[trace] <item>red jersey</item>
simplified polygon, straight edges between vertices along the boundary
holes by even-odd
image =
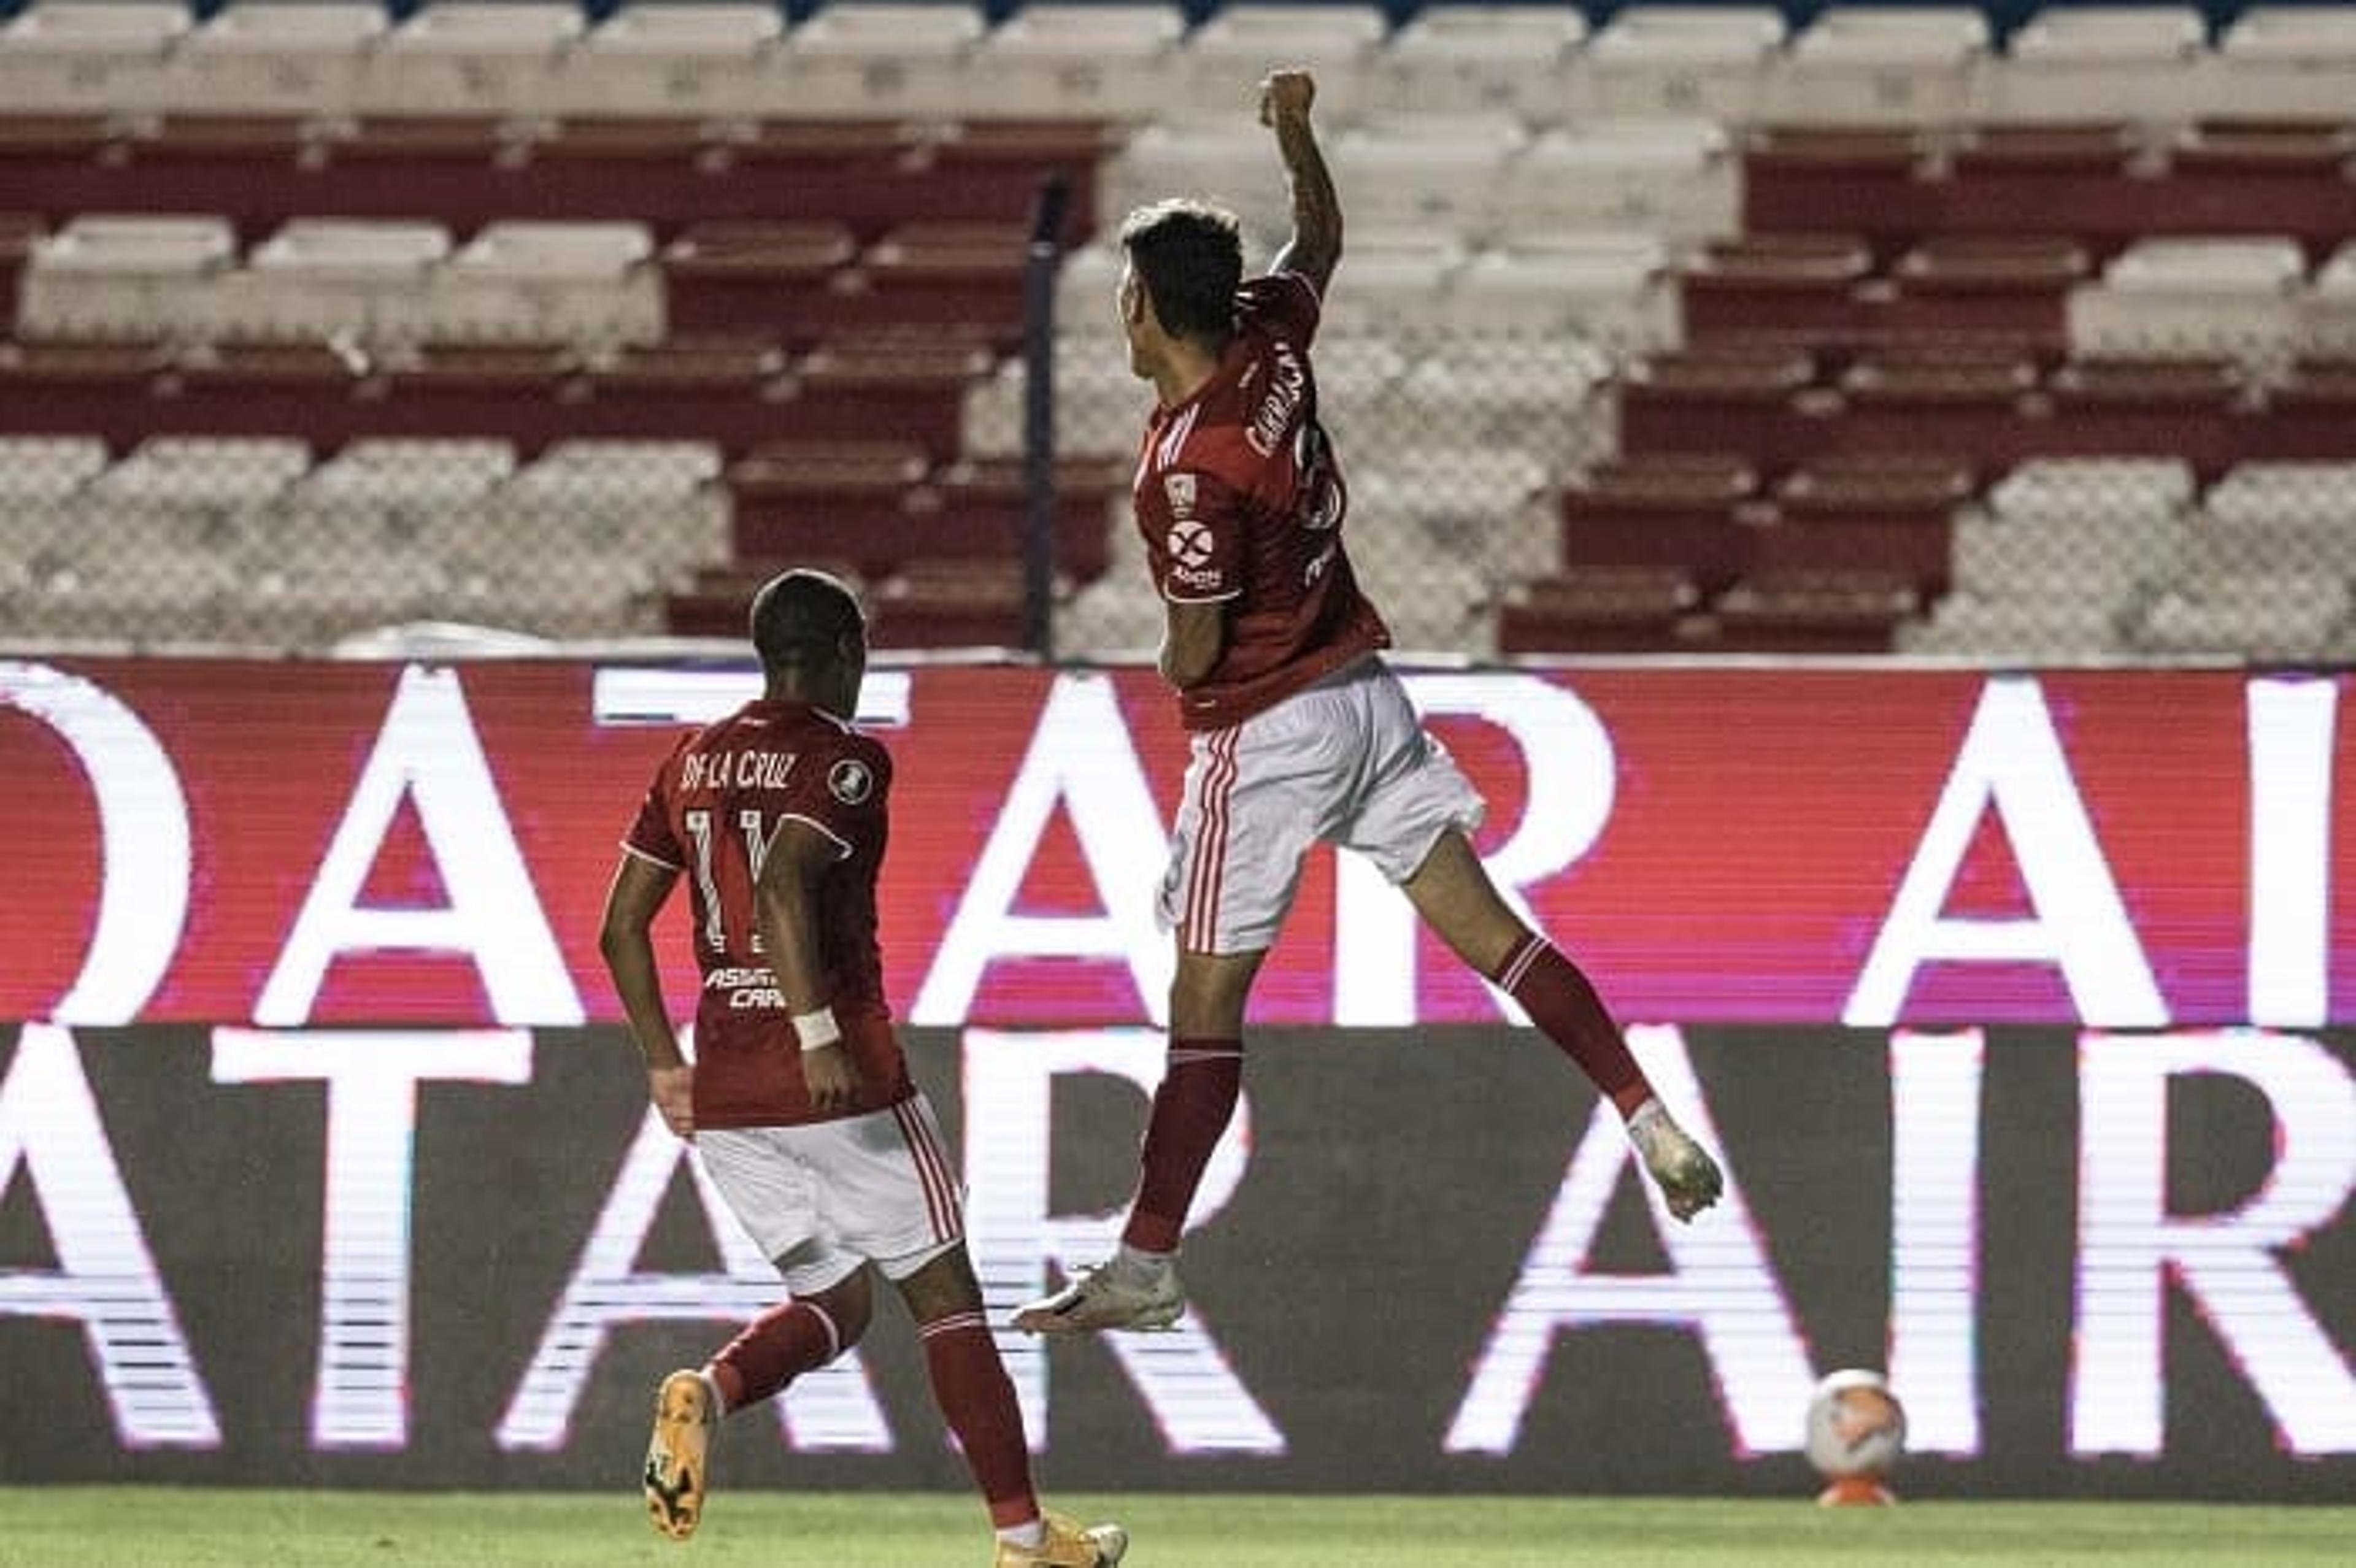
[[[841,720],[804,703],[756,700],[685,740],[659,767],[623,848],[689,877],[693,944],[702,982],[696,1019],[693,1113],[698,1126],[734,1127],[789,1125],[864,1114],[910,1097],[913,1088],[885,1001],[877,939],[876,881],[886,846],[891,761],[882,745]],[[798,1040],[763,952],[754,892],[763,856],[788,820],[817,829],[835,845],[840,856],[817,890],[819,964],[830,987],[830,1003],[861,1076],[862,1093],[850,1109],[825,1114],[812,1107],[802,1075]]]
[[[1175,603],[1230,601],[1227,645],[1206,680],[1179,696],[1182,722],[1194,731],[1236,724],[1389,642],[1387,627],[1357,585],[1341,539],[1348,498],[1337,460],[1317,419],[1316,388],[1308,353],[1321,311],[1313,284],[1297,272],[1249,279],[1237,293],[1236,334],[1211,379],[1181,403],[1157,410],[1148,423],[1134,484],[1135,512],[1160,593]]]

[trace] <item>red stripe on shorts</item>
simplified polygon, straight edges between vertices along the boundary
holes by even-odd
[[[936,1241],[949,1241],[957,1235],[955,1188],[948,1178],[946,1160],[934,1138],[927,1120],[916,1111],[914,1101],[902,1101],[892,1109],[917,1168]]]
[[[1189,872],[1187,907],[1181,929],[1182,944],[1189,951],[1215,952],[1216,925],[1231,816],[1231,797],[1237,773],[1236,758],[1240,730],[1233,727],[1215,732],[1207,742],[1208,763],[1204,773],[1201,824]]]

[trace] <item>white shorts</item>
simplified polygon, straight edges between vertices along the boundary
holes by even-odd
[[[699,1129],[693,1144],[705,1169],[748,1234],[777,1265],[793,1295],[808,1296],[837,1285],[870,1261],[893,1280],[904,1279],[963,1240],[962,1195],[928,1102],[920,1093],[896,1105],[859,1116],[791,1126]]]
[[[1171,858],[1160,892],[1158,913],[1185,951],[1233,955],[1271,947],[1294,898],[1305,855],[1320,840],[1366,855],[1395,885],[1412,877],[1445,831],[1478,827],[1486,805],[1441,745],[1423,729],[1403,686],[1382,660],[1369,656],[1231,728],[1194,733]]]

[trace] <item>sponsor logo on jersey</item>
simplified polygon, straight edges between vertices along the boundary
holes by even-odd
[[[1203,568],[1211,560],[1212,542],[1209,529],[1200,522],[1189,519],[1180,519],[1169,530],[1165,542],[1169,553],[1174,561],[1183,568]]]
[[[847,805],[858,805],[868,799],[873,789],[873,773],[865,763],[854,758],[845,758],[837,762],[830,771],[827,781],[830,793],[839,801]]]
[[[1183,520],[1191,517],[1197,499],[1197,476],[1190,472],[1173,472],[1162,476],[1165,495],[1175,517]]]

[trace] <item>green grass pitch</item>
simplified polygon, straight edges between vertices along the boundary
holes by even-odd
[[[1879,1511],[1818,1509],[1806,1500],[1154,1495],[1051,1499],[1087,1518],[1118,1518],[1133,1531],[1127,1568],[1532,1568],[1544,1564],[1703,1564],[1746,1568],[1844,1563],[1933,1565],[2347,1563],[2356,1560],[2356,1508],[2169,1504],[1922,1502]],[[655,1538],[629,1494],[423,1494],[161,1488],[0,1488],[0,1565],[244,1568],[258,1564],[466,1568],[599,1568],[607,1564],[668,1564],[674,1568],[957,1568],[991,1562],[979,1505],[959,1494],[715,1494],[702,1533],[684,1546]]]

